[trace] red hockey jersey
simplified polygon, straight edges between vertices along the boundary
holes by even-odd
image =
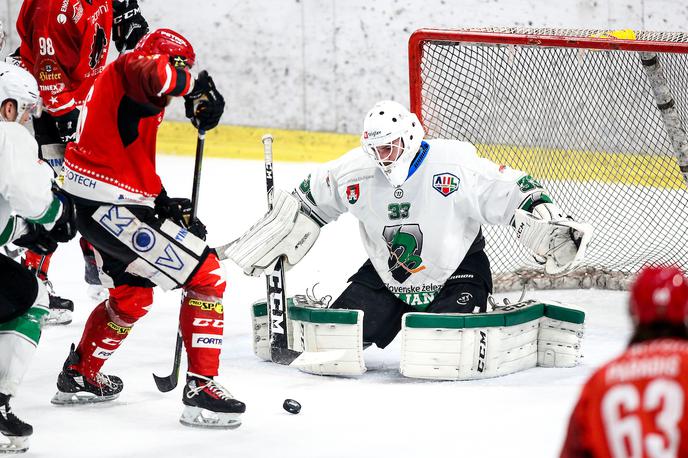
[[[96,76],[102,72],[106,62],[113,21],[111,0],[24,0],[17,22],[17,29],[21,42],[19,52],[23,64],[37,79],[43,102],[48,112],[55,116],[60,116],[81,105]]]
[[[597,371],[586,384],[571,417],[566,440],[561,454],[562,458],[592,457],[599,458],[613,457],[620,458],[688,457],[688,340],[660,339],[630,346],[626,352]]]
[[[190,92],[193,86],[193,80],[187,68],[177,68],[171,64],[169,56],[163,55],[146,56],[136,51],[121,56],[107,67],[96,81],[86,98],[77,129],[77,142],[67,144],[64,167],[64,189],[74,196],[91,201],[119,204],[135,204],[153,206],[154,197],[161,191],[161,181],[156,172],[156,138],[159,125],[162,121],[168,96],[182,96]]]

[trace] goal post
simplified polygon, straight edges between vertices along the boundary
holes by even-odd
[[[675,264],[688,270],[688,98],[688,34],[667,32],[504,28],[486,28],[465,30],[417,30],[409,39],[409,72],[411,109],[420,117],[429,138],[450,138],[473,142],[482,157],[528,172],[545,186],[562,208],[577,220],[591,223],[596,230],[585,263],[577,272],[557,277],[547,276],[525,248],[516,242],[512,228],[486,226],[487,247],[497,290],[519,289],[526,281],[539,288],[588,288],[625,289],[636,272],[645,264]]]

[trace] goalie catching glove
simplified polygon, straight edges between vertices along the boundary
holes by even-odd
[[[300,201],[290,193],[280,190],[275,190],[273,208],[251,228],[219,255],[223,258],[229,258],[242,268],[246,275],[259,276],[281,256],[285,256],[285,269],[289,269],[300,261],[310,249],[319,235],[320,227],[310,218],[301,212]]]
[[[514,222],[517,239],[525,246],[533,250],[536,261],[545,265],[545,273],[550,274],[560,274],[573,269],[584,259],[586,249],[592,237],[593,228],[589,224],[576,222],[564,215],[562,211],[553,203],[542,203],[532,208],[532,213],[520,209],[515,212]]]

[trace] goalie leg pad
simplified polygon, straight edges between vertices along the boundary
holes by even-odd
[[[305,372],[320,375],[333,375],[350,376],[361,375],[367,371],[363,357],[363,312],[359,310],[351,310],[329,309],[299,305],[293,298],[287,298],[288,316],[287,325],[290,338],[289,348],[308,355],[310,360],[317,360],[317,354],[328,355],[338,354],[336,361],[330,361],[314,364],[299,364],[298,368]],[[260,300],[252,304],[253,350],[257,357],[265,361],[270,361],[269,325],[267,308],[265,300]]]
[[[573,367],[579,364],[582,357],[582,341],[584,333],[584,312],[580,309],[570,305],[564,306],[560,304],[550,303],[545,312],[545,316],[541,317],[538,344],[538,366],[547,367]]]
[[[463,380],[487,378],[509,374],[540,365],[546,367],[569,367],[577,364],[581,358],[580,345],[583,334],[584,312],[578,308],[553,302],[527,301],[501,308],[486,314],[443,314],[409,313],[404,315],[402,323],[402,346],[400,372],[407,377],[448,380]]]
[[[288,310],[292,321],[293,339],[293,349],[302,352],[327,352],[344,351],[343,355],[337,361],[319,364],[299,366],[299,369],[305,372],[320,375],[329,375],[352,376],[361,375],[367,371],[363,355],[363,320],[364,312],[357,310],[341,310],[294,306]]]
[[[269,321],[267,307],[265,299],[261,299],[253,303],[251,307],[253,341],[253,352],[258,358],[264,361],[271,361],[269,331]]]

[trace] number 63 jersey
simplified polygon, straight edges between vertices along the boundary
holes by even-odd
[[[348,211],[359,220],[361,238],[371,262],[388,289],[403,301],[413,306],[427,305],[461,263],[479,234],[482,224],[510,224],[517,207],[529,210],[533,202],[543,195],[543,188],[525,173],[502,166],[477,156],[475,147],[470,143],[452,140],[429,140],[423,143],[411,166],[408,179],[399,187],[392,186],[372,158],[358,147],[336,160],[323,164],[296,188],[304,207],[319,224],[326,224]]]
[[[581,457],[650,458],[688,457],[688,340],[660,339],[631,345],[622,355],[599,369],[585,385],[571,418],[561,457],[566,458]]]

